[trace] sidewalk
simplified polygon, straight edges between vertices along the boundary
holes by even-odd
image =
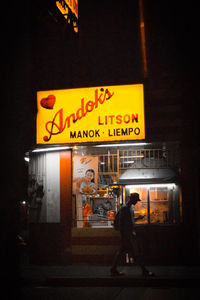
[[[126,265],[118,268],[126,274],[125,276],[117,277],[112,277],[110,274],[110,266],[88,265],[78,265],[56,266],[39,266],[26,264],[21,266],[21,282],[23,286],[33,286],[37,285],[41,286],[62,287],[73,287],[77,286],[81,287],[88,286],[99,287],[97,286],[108,287],[120,286],[133,287],[199,287],[200,281],[200,267],[190,266],[147,266],[149,270],[154,272],[156,276],[151,278],[144,278],[139,267]]]

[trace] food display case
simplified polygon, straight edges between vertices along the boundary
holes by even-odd
[[[97,189],[97,193],[94,195],[87,195],[87,197],[86,201],[83,205],[83,223],[84,221],[83,227],[91,227],[95,228],[112,226],[112,225],[114,218],[119,206],[119,199],[115,193],[113,193],[113,188],[111,187],[112,188]]]

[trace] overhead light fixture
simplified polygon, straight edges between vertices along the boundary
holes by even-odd
[[[126,147],[131,146],[144,146],[149,144],[151,143],[147,143],[143,142],[145,143],[128,143],[112,144],[106,144],[96,145],[93,147],[121,147],[128,146]]]
[[[171,188],[171,189],[175,188],[176,184],[174,183],[163,183],[159,184],[147,184],[127,185],[125,186],[129,189],[140,188],[163,188],[161,187],[165,188],[163,187],[167,188]]]
[[[42,148],[37,148],[31,151],[34,152],[44,152],[55,151],[64,150],[68,150],[72,148],[68,146],[65,146],[61,147],[56,147]]]
[[[122,159],[136,158],[144,158],[144,155],[131,155],[129,156],[120,156],[120,159],[124,158]]]

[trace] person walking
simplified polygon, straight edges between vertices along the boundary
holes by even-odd
[[[154,273],[147,270],[143,262],[142,256],[139,247],[136,237],[136,233],[134,231],[134,225],[137,220],[144,218],[141,214],[138,218],[134,218],[134,210],[133,205],[136,205],[138,201],[141,201],[138,193],[132,193],[131,195],[130,193],[130,198],[126,204],[121,207],[119,214],[119,227],[121,238],[121,245],[114,258],[112,266],[110,270],[112,276],[119,276],[124,275],[123,273],[118,271],[117,268],[121,258],[127,253],[131,256],[130,257],[134,258],[135,264],[139,265],[141,267],[143,276],[155,276]]]

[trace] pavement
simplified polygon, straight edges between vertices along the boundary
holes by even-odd
[[[143,278],[141,270],[138,266],[132,265],[119,266],[119,270],[125,273],[125,276],[116,277],[110,276],[110,266],[100,265],[75,264],[62,266],[54,265],[46,266],[26,264],[22,264],[20,272],[22,286],[34,286],[57,287],[93,287],[112,287],[116,286],[127,287],[177,287],[200,288],[200,266],[177,266],[151,265],[146,267],[155,273],[155,277],[149,277]]]
[[[126,265],[120,266],[119,270],[124,272],[126,275],[122,277],[112,277],[110,274],[110,266],[100,265],[75,264],[62,266],[58,265],[32,265],[28,263],[22,263],[20,271],[21,281],[21,287],[17,294],[15,293],[12,299],[29,300],[65,300],[126,300],[130,299],[139,300],[189,300],[195,298],[200,299],[200,266],[175,266],[153,265],[147,266],[149,270],[153,271],[156,276],[151,278],[144,278],[139,267]]]

